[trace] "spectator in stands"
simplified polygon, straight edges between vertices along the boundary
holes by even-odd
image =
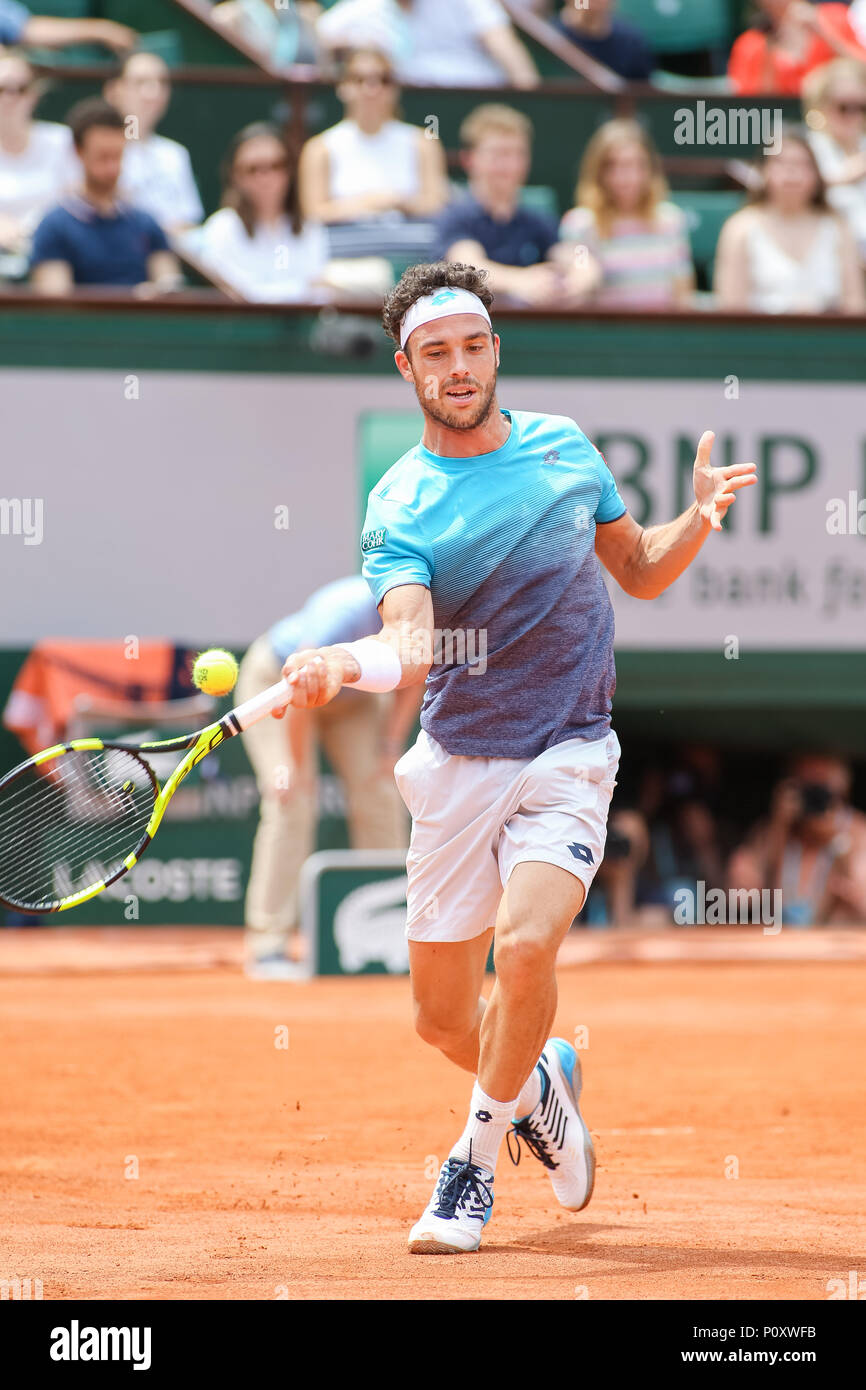
[[[677,891],[685,887],[694,891],[699,880],[709,889],[723,889],[726,885],[726,849],[733,841],[733,833],[721,815],[721,805],[725,774],[720,750],[712,745],[691,744],[665,751],[664,761],[648,768],[642,778],[639,800],[640,808],[649,826],[651,873],[656,885],[656,900],[674,909]]]
[[[531,162],[532,125],[525,115],[505,105],[485,104],[472,111],[461,124],[462,163],[468,174],[468,192],[447,208],[438,221],[438,258],[470,263],[487,271],[493,292],[527,305],[566,305],[579,302],[597,282],[598,268],[589,258],[572,259],[568,250],[559,247],[556,221],[552,216],[523,205],[522,196]]]
[[[856,241],[861,261],[866,263],[866,65],[840,58],[816,70],[807,77],[803,85],[803,101],[809,141],[826,184],[828,202],[847,220]]]
[[[33,120],[34,110],[40,97],[40,86],[27,59],[20,52],[0,52],[0,250],[21,253],[27,251],[32,232],[43,215],[80,176],[69,127],[64,124]]]
[[[729,880],[730,888],[781,890],[782,923],[790,925],[824,925],[834,922],[866,924],[866,817],[850,805],[851,772],[844,759],[829,755],[813,753],[796,756],[774,791],[768,819],[759,824],[730,859]]]
[[[858,315],[866,311],[866,299],[856,245],[848,224],[828,206],[825,186],[813,152],[805,133],[787,130],[778,154],[765,153],[761,166],[762,182],[750,195],[750,204],[734,214],[723,226],[718,245],[715,269],[715,291],[719,308],[774,313],[819,313],[831,311]]]
[[[611,809],[604,855],[594,886],[602,891],[591,896],[582,917],[588,926],[607,925],[620,927],[635,923],[663,925],[669,921],[670,915],[646,873],[650,849],[649,832],[645,818],[635,808],[617,807]]]
[[[340,122],[306,141],[299,162],[299,184],[302,212],[311,220],[332,225],[330,244],[333,255],[408,254],[418,261],[429,260],[433,235],[432,219],[447,202],[449,191],[443,146],[438,138],[428,138],[428,131],[397,119],[397,87],[389,59],[374,49],[358,49],[348,55],[336,90],[346,113]]]
[[[224,27],[228,33],[253,48],[268,65],[278,68],[312,61],[315,55],[314,24],[320,12],[320,6],[300,0],[223,0],[211,10],[214,21]]]
[[[424,684],[382,695],[344,689],[330,704],[315,711],[289,707],[282,720],[263,719],[245,734],[245,747],[256,773],[262,802],[246,901],[246,955],[249,974],[272,978],[287,973],[286,947],[298,924],[297,888],[301,867],[316,845],[318,747],[322,745],[345,790],[351,844],[354,849],[406,849],[409,829],[394,779],[394,764],[402,754],[418,714]],[[366,580],[358,575],[330,582],[312,594],[299,611],[275,624],[267,633],[254,641],[242,659],[237,690],[238,702],[250,698],[278,681],[284,661],[295,651],[353,641],[378,630],[382,623]]]
[[[499,0],[339,0],[320,17],[316,29],[318,41],[327,54],[360,47],[373,47],[388,54],[402,82],[421,86],[514,87],[529,88],[538,85],[538,73],[528,51],[516,34]]]
[[[614,14],[616,0],[566,0],[554,22],[558,30],[590,57],[630,81],[648,81],[656,65],[652,50],[638,27]]]
[[[135,31],[114,21],[95,18],[69,18],[32,14],[29,8],[16,0],[0,0],[0,45],[24,45],[37,48],[57,48],[85,44],[101,44],[119,54],[130,50],[138,37]]]
[[[241,130],[231,142],[223,163],[223,195],[221,208],[184,241],[206,268],[250,301],[281,302],[302,299],[324,286],[329,253],[326,229],[319,223],[304,221],[300,208],[296,161],[279,129],[266,123],[254,123]]]
[[[74,286],[107,285],[135,287],[140,295],[159,293],[180,287],[179,267],[161,227],[149,214],[119,200],[117,190],[125,147],[123,117],[107,102],[99,98],[88,98],[74,106],[67,117],[83,174],[79,190],[66,196],[42,219],[34,235],[31,261],[33,286],[43,294],[60,295],[70,293]]]
[[[592,301],[606,307],[657,308],[689,303],[694,291],[694,277],[684,213],[667,199],[668,190],[657,150],[639,122],[624,119],[607,122],[595,132],[584,153],[575,195],[577,206],[563,217],[559,237],[600,265],[601,276]]]
[[[803,0],[756,0],[759,13],[757,22],[735,40],[729,57],[728,74],[735,92],[746,95],[799,95],[803,79],[814,69],[838,57],[866,60],[866,49],[851,24],[847,5],[843,3],[810,4]]]
[[[104,95],[124,118],[126,143],[119,189],[122,196],[151,215],[169,233],[200,223],[204,215],[188,152],[184,146],[155,132],[164,116],[171,97],[169,70],[165,62],[157,54],[138,52],[130,55],[124,60],[116,75],[105,84]]]

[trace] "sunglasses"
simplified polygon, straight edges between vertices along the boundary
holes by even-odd
[[[241,176],[255,176],[264,173],[284,172],[288,167],[288,162],[286,158],[237,166],[236,173]]]
[[[855,114],[861,115],[866,115],[866,100],[858,102],[850,102],[842,101],[833,103],[833,108],[838,114],[849,116]]]

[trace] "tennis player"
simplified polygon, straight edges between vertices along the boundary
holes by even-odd
[[[583,904],[602,857],[620,750],[611,726],[614,620],[600,565],[632,596],[653,599],[674,582],[721,523],[738,490],[754,482],[754,464],[711,467],[712,432],[702,434],[694,466],[695,502],[675,521],[644,530],[629,514],[603,457],[570,418],[500,408],[496,392],[501,340],[492,328],[485,272],[459,262],[411,266],[384,303],[383,326],[397,345],[395,366],[415,391],[424,416],[423,439],[387,472],[370,494],[362,542],[364,570],[383,620],[381,632],[349,644],[295,652],[282,669],[295,688],[291,704],[307,708],[328,703],[344,685],[383,691],[427,679],[418,740],[396,764],[394,777],[413,819],[409,856],[407,929],[418,1034],[475,1077],[465,1127],[450,1149],[429,1204],[409,1235],[409,1250],[420,1254],[475,1251],[491,1214],[497,1158],[506,1133],[515,1163],[522,1140],[547,1169],[559,1204],[577,1212],[591,1199],[595,1162],[591,1138],[580,1112],[581,1071],[574,1047],[550,1034],[556,1008],[555,962],[559,946]],[[487,1000],[479,997],[492,938],[497,975]]]

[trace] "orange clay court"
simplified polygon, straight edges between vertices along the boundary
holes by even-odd
[[[493,1220],[478,1254],[423,1258],[406,1253],[406,1239],[465,1106],[467,1078],[413,1036],[407,978],[343,978],[298,984],[248,982],[239,972],[236,932],[113,931],[5,932],[0,960],[0,1036],[6,1077],[0,1158],[5,1185],[3,1277],[42,1279],[44,1299],[112,1299],[828,1299],[827,1282],[863,1268],[866,1124],[862,1099],[866,933],[790,933],[768,940],[745,928],[731,950],[731,928],[697,933],[670,931],[614,940],[605,932],[593,961],[582,943],[563,947],[557,1031],[569,1039],[584,1028],[585,1107],[600,1159],[595,1194],[587,1211],[573,1217],[557,1208],[542,1167],[525,1154],[518,1170],[502,1154]]]

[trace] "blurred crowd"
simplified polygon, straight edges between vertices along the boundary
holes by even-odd
[[[583,151],[571,207],[560,217],[550,190],[533,183],[533,125],[507,101],[507,88],[536,85],[534,62],[498,0],[338,0],[329,7],[272,0],[228,0],[213,7],[213,20],[272,65],[318,61],[334,79],[343,119],[296,146],[279,126],[260,120],[238,131],[221,158],[221,207],[205,218],[189,152],[158,132],[171,100],[171,70],[157,53],[136,50],[133,32],[109,21],[36,17],[14,0],[0,0],[0,275],[54,297],[92,286],[125,287],[141,297],[169,292],[200,276],[238,300],[326,302],[333,297],[382,297],[405,264],[444,257],[486,266],[498,298],[529,307],[598,305],[638,311],[691,305],[770,313],[863,313],[866,257],[866,2],[810,4],[802,0],[758,0],[753,24],[736,38],[728,59],[727,90],[801,97],[803,124],[789,126],[743,172],[742,203],[722,225],[708,284],[696,279],[686,211],[669,188],[660,154],[640,121],[616,118],[597,127]],[[630,80],[646,80],[653,71],[653,53],[634,21],[620,17],[612,0],[558,4],[525,6],[589,56]],[[26,54],[29,46],[55,47],[90,40],[114,49],[118,59],[100,94],[75,104],[63,125],[37,118],[44,82]],[[400,113],[400,82],[492,88],[461,122],[459,151],[450,162],[434,127],[408,124]],[[562,162],[575,162],[564,138]]]
[[[705,911],[703,921],[729,923],[731,894],[752,894],[741,920],[759,922],[768,916],[787,927],[866,924],[866,814],[852,803],[852,768],[845,758],[822,752],[797,752],[774,779],[759,777],[745,764],[738,774],[729,755],[713,745],[686,745],[649,760],[633,786],[616,790],[611,814],[605,856],[583,918],[590,924],[693,924],[693,905],[726,901],[719,914]],[[743,794],[770,785],[768,805],[748,810]]]

